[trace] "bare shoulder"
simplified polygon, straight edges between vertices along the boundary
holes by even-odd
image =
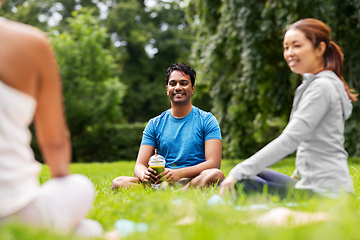
[[[55,63],[50,44],[46,36],[43,32],[32,26],[5,19],[0,23],[0,70],[2,81],[8,85],[35,97],[38,95],[39,84],[42,79],[53,79],[54,77],[45,76],[44,74],[57,71],[53,63]]]
[[[42,66],[52,58],[52,49],[49,41],[45,33],[38,29],[32,26],[25,24],[9,20],[5,20],[0,26],[0,52],[2,53],[0,57],[0,64],[7,64],[3,62],[13,62],[14,66],[18,68],[22,68],[27,65],[37,69],[39,65]]]
[[[40,30],[35,27],[25,24],[6,19],[4,22],[5,23],[0,26],[9,33],[15,36],[19,36],[32,38],[40,40],[46,40],[46,35]]]
[[[24,50],[24,48],[28,49],[29,51],[33,50],[34,51],[50,47],[47,37],[44,32],[32,26],[25,24],[9,20],[5,20],[3,24],[0,27],[0,43],[6,43],[6,46],[15,46],[20,49]]]

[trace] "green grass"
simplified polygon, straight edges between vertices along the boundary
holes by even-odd
[[[119,219],[127,219],[137,222],[148,223],[149,229],[146,233],[134,233],[122,239],[169,239],[173,240],[182,239],[310,239],[359,239],[358,226],[360,214],[359,186],[360,182],[359,177],[360,165],[357,160],[348,164],[353,179],[356,192],[354,196],[343,196],[339,199],[335,200],[320,198],[305,199],[305,198],[280,199],[276,196],[262,195],[245,196],[241,195],[236,201],[226,198],[227,204],[209,206],[206,201],[212,196],[218,193],[219,189],[214,187],[203,190],[192,190],[185,192],[168,189],[163,190],[143,189],[121,190],[113,193],[110,189],[111,180],[120,175],[133,176],[134,162],[97,163],[87,164],[71,164],[71,173],[80,173],[89,177],[95,186],[97,194],[93,207],[87,217],[98,220],[103,226],[106,231],[114,230],[114,222]],[[262,228],[248,221],[267,211],[263,209],[245,211],[236,209],[237,205],[244,207],[254,204],[266,204],[271,208],[281,206],[286,206],[290,201],[294,206],[289,209],[310,212],[326,212],[332,220],[325,222],[317,223],[296,227],[272,227]],[[18,225],[9,225],[0,228],[0,239],[8,240],[19,239],[77,239],[74,237],[57,235],[57,234],[41,230],[36,230]],[[294,158],[288,158],[273,166],[272,169],[290,175],[294,169]],[[238,161],[229,161],[223,161],[222,169],[226,176],[230,170]],[[43,183],[50,178],[48,169],[45,165],[39,180]],[[187,220],[187,224],[180,223]]]

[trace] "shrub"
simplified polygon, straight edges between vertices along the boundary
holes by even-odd
[[[86,130],[86,135],[80,137],[72,138],[73,158],[73,162],[107,162],[123,160],[135,160],[138,152],[142,137],[142,133],[146,123],[136,123],[134,124],[112,124],[96,125],[93,127],[88,127]],[[31,145],[34,150],[36,159],[43,162],[43,160],[34,137],[33,139]]]

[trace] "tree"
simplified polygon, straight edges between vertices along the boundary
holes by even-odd
[[[49,28],[49,18],[58,21],[57,29],[66,28],[67,22],[65,19],[72,17],[72,11],[78,10],[82,8],[92,9],[92,15],[97,16],[101,13],[95,1],[89,0],[81,0],[77,1],[69,0],[6,0],[0,10],[0,15],[9,19],[31,25],[37,27],[46,32]]]
[[[141,0],[124,0],[118,2],[116,6],[110,10],[109,15],[106,21],[106,25],[118,45],[117,49],[113,52],[116,56],[118,67],[117,72],[124,83],[128,86],[128,90],[124,99],[122,106],[126,117],[129,122],[145,122],[169,108],[170,104],[165,91],[165,71],[170,64],[180,61],[187,62],[189,58],[192,36],[187,25],[184,11],[177,2],[168,3],[160,1],[152,8],[146,7]],[[155,50],[154,55],[149,55],[145,48]]]
[[[187,24],[184,10],[180,5],[180,1],[165,2],[160,0],[152,7],[146,6],[142,0],[101,1],[83,0],[76,1],[64,0],[6,0],[1,11],[2,16],[38,27],[44,31],[50,31],[49,23],[56,15],[59,22],[55,27],[55,33],[66,31],[73,11],[80,8],[92,9],[91,15],[100,19],[98,24],[105,24],[111,37],[115,43],[116,47],[108,39],[103,47],[111,50],[116,65],[115,72],[129,88],[121,106],[128,122],[144,122],[167,109],[170,105],[165,93],[165,70],[173,63],[182,61],[188,63],[193,35]],[[100,5],[106,6],[109,15],[100,17]]]
[[[44,30],[46,29],[47,25],[46,21],[41,22],[39,19],[39,16],[42,15],[47,18],[50,14],[50,9],[52,4],[51,0],[39,1],[14,0],[13,0],[5,1],[0,9],[0,16],[16,21],[34,26]]]
[[[301,81],[300,77],[291,73],[282,57],[282,42],[286,27],[290,24],[302,18],[311,17],[319,19],[330,25],[334,31],[333,35],[335,39],[345,50],[346,65],[345,79],[348,79],[349,71],[358,73],[358,68],[353,61],[359,61],[359,32],[354,29],[359,29],[359,2],[351,0],[340,1],[336,0],[299,0],[295,1],[285,0],[263,0],[259,1],[233,0],[194,0],[188,7],[188,15],[197,34],[195,43],[193,47],[193,57],[205,90],[209,91],[213,100],[213,112],[218,119],[223,132],[224,157],[229,158],[248,157],[279,134],[287,122],[292,103],[293,94]]]
[[[118,78],[114,76],[115,63],[113,58],[109,51],[103,47],[109,37],[106,28],[99,26],[99,22],[95,17],[91,16],[92,12],[85,10],[81,12],[74,12],[73,17],[68,19],[69,23],[68,30],[57,35],[51,36],[51,42],[56,53],[61,72],[63,83],[65,108],[67,120],[70,129],[74,152],[74,159],[79,160],[80,157],[84,157],[91,148],[91,132],[104,125],[124,122],[124,118],[121,111],[120,104],[125,93],[126,89],[124,84],[120,82]]]

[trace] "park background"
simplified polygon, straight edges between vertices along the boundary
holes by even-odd
[[[295,89],[301,82],[301,76],[291,73],[282,55],[283,50],[282,43],[285,30],[288,25],[300,19],[310,17],[322,20],[332,28],[332,38],[341,48],[344,54],[344,77],[350,87],[359,90],[360,62],[360,2],[356,0],[195,0],[188,1],[126,0],[6,0],[0,11],[0,16],[32,25],[44,31],[49,37],[59,64],[63,85],[65,108],[73,146],[73,162],[105,162],[136,159],[143,129],[147,121],[171,106],[165,91],[165,71],[172,63],[183,62],[192,66],[198,74],[193,104],[204,110],[212,112],[219,121],[223,138],[223,159],[247,158],[280,134],[288,121]],[[355,103],[352,117],[347,121],[345,147],[352,158],[360,155],[360,120],[359,103]],[[43,161],[33,136],[32,146],[38,160]]]
[[[87,217],[98,220],[107,232],[115,229],[114,223],[121,218],[148,224],[149,230],[145,233],[133,233],[124,239],[281,239],[358,239],[358,225],[360,213],[360,157],[360,119],[359,103],[354,104],[353,114],[346,124],[346,137],[345,146],[350,156],[349,169],[355,188],[355,195],[343,195],[338,199],[281,198],[264,194],[249,196],[239,194],[236,201],[224,198],[225,204],[210,205],[209,201],[214,194],[218,194],[218,188],[214,187],[200,191],[174,191],[170,188],[159,192],[150,188],[110,191],[111,180],[120,175],[132,175],[134,164],[145,125],[148,120],[171,106],[165,91],[165,72],[168,66],[181,61],[191,65],[198,73],[193,104],[214,114],[220,123],[223,137],[223,161],[221,169],[226,176],[235,164],[254,153],[281,133],[288,120],[296,87],[301,83],[301,77],[291,73],[282,56],[282,42],[286,27],[300,18],[312,17],[325,21],[333,30],[332,39],[340,45],[345,57],[344,76],[350,86],[359,92],[360,60],[360,2],[356,0],[195,0],[188,1],[116,0],[5,0],[0,11],[0,16],[35,26],[48,35],[59,64],[63,85],[65,109],[73,147],[73,163],[70,167],[71,172],[85,174],[93,182],[96,190],[95,202]],[[291,226],[298,219],[291,219],[287,225],[264,227],[250,221],[277,206],[309,213],[325,212],[332,220],[319,223]],[[43,230],[33,229],[18,225],[0,227],[0,239],[9,240],[79,239],[72,236],[64,236]],[[272,166],[276,171],[289,175],[294,171],[294,155]],[[49,180],[51,176],[48,167],[44,165],[39,180],[41,184]],[[39,161],[43,161],[33,136],[32,146]]]

